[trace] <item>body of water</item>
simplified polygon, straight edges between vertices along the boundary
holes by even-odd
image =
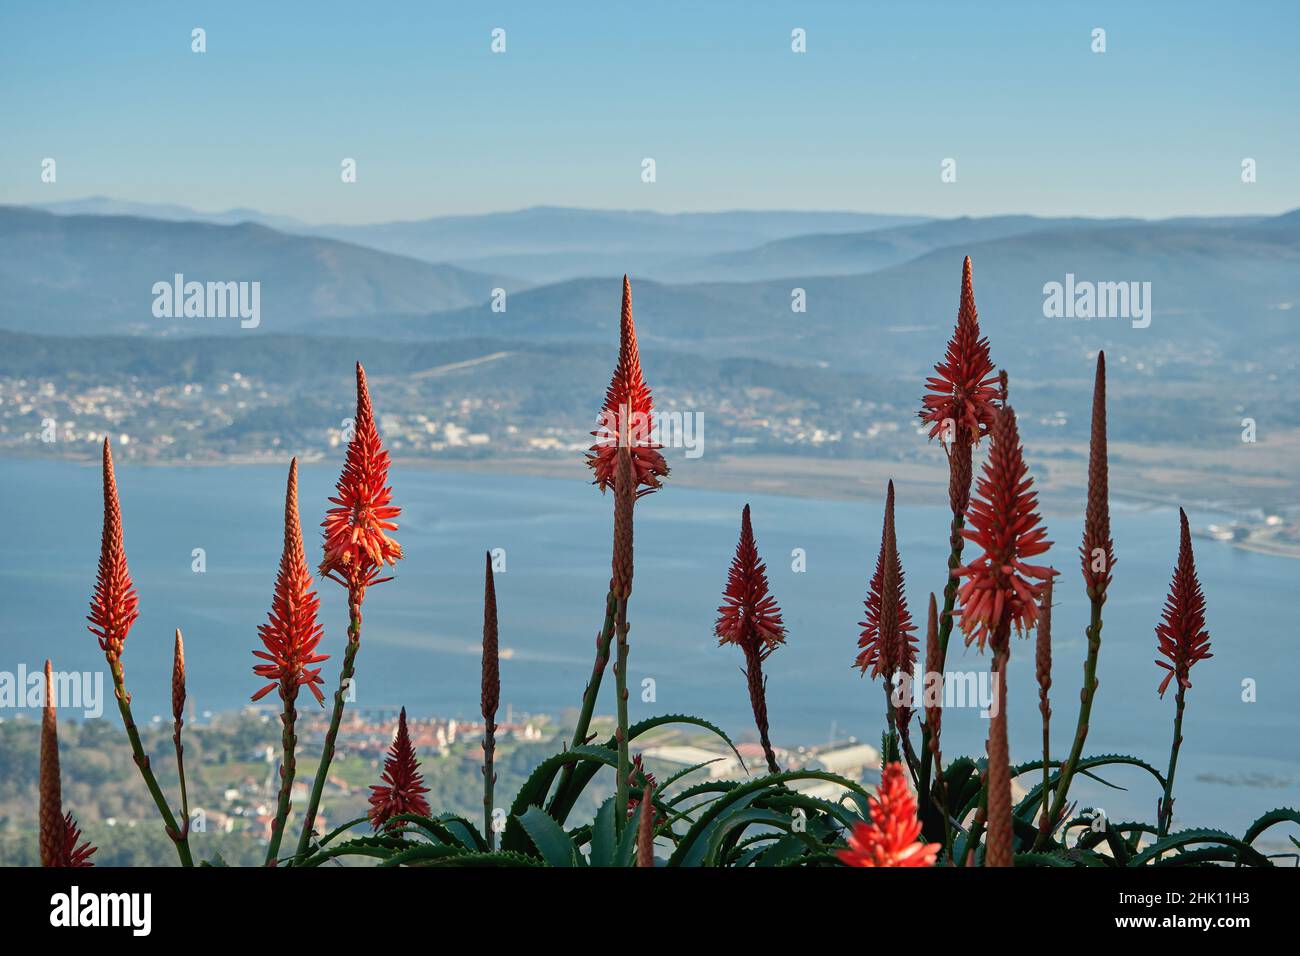
[[[514,653],[502,663],[503,699],[520,712],[560,713],[577,705],[591,665],[609,574],[612,499],[580,482],[531,477],[456,474],[399,467],[392,474],[406,558],[393,581],[370,590],[357,678],[360,706],[406,706],[416,713],[477,717],[484,550],[504,548],[508,570],[497,579],[502,645]],[[637,506],[635,589],[631,607],[630,715],[683,712],[710,718],[740,738],[754,735],[738,651],[717,645],[712,628],[746,500],[790,634],[766,667],[773,741],[784,746],[825,742],[833,733],[877,743],[882,729],[883,691],[852,668],[866,585],[878,551],[882,500],[834,502],[674,488],[670,485]],[[140,617],[126,646],[126,673],[141,721],[168,710],[172,629],[185,632],[190,693],[200,709],[237,708],[262,684],[251,672],[257,625],[266,619],[280,549],[285,467],[184,468],[127,466],[119,469],[128,559],[140,596]],[[1300,800],[1300,672],[1292,604],[1300,562],[1196,541],[1214,656],[1193,670],[1176,791],[1179,822],[1240,831],[1263,810]],[[2,461],[0,468],[7,546],[0,550],[0,671],[39,667],[47,656],[62,670],[103,669],[103,657],[84,623],[97,563],[101,517],[99,469],[65,462]],[[1175,560],[1178,532],[1177,511],[1116,509],[1113,519],[1118,564],[1106,609],[1099,691],[1087,751],[1133,753],[1164,770],[1171,734],[1174,695],[1159,699],[1154,629]],[[1046,559],[1064,572],[1056,589],[1053,741],[1059,755],[1068,748],[1077,712],[1088,608],[1078,569],[1081,516],[1050,516],[1047,521],[1056,545]],[[943,587],[948,515],[941,502],[915,500],[899,487],[898,531],[913,616],[923,627],[927,592]],[[1041,749],[1032,642],[1016,642],[1009,677],[1013,759],[1032,759]],[[1080,779],[1074,795],[1117,819],[1153,819],[1157,794],[1153,779],[1134,769],[1107,774],[1126,791]],[[326,687],[335,685],[347,618],[340,587],[322,582]],[[321,467],[303,470],[300,495],[311,560],[319,554],[316,530],[337,471]],[[948,712],[944,721],[944,755],[981,752],[987,725],[975,709]],[[953,640],[948,668],[983,670],[989,660]],[[647,676],[655,681],[656,702],[643,704],[637,691]],[[806,553],[806,572],[792,570],[793,549]],[[611,675],[599,711],[613,712]],[[205,552],[206,572],[191,570],[197,547]],[[1245,682],[1254,682],[1255,700],[1243,700]]]

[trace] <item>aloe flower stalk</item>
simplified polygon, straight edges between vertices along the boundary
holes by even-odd
[[[174,636],[172,687],[173,739],[176,756],[183,817],[182,832],[188,834],[190,825],[189,807],[183,756],[184,750],[182,739],[183,723],[183,713],[186,696],[186,679],[183,636],[178,627]]]
[[[924,712],[923,736],[928,736],[928,750],[921,753],[924,768],[925,762],[932,758],[936,776],[937,804],[944,821],[944,848],[951,849],[953,835],[948,807],[948,793],[946,781],[943,775],[941,739],[944,686],[944,675],[938,636],[938,616],[936,596],[931,591],[928,602],[926,639],[926,656],[924,684],[927,705]]]
[[[499,645],[497,609],[491,553],[485,552],[485,585],[481,688],[481,711],[484,721],[483,751],[484,755],[484,834],[490,851],[495,847],[495,835],[492,824],[494,786],[496,779],[494,764],[496,717],[500,696]]]
[[[132,751],[133,759],[162,818],[165,830],[173,842],[182,866],[192,866],[192,860],[187,833],[181,830],[153,773],[131,711],[131,697],[125,687],[122,657],[127,636],[138,615],[138,597],[131,580],[124,550],[123,524],[110,444],[106,437],[102,447],[103,525],[100,556],[95,590],[91,600],[88,629],[96,636],[110,668],[115,696]]]
[[[1045,552],[1051,547],[1036,511],[1037,501],[1024,461],[1014,411],[1008,405],[997,413],[992,432],[992,448],[969,507],[964,537],[983,548],[977,559],[953,572],[964,580],[959,590],[961,627],[968,641],[991,646],[996,697],[988,737],[987,820],[986,866],[1011,867],[1013,860],[1009,747],[1007,735],[1006,686],[1011,631],[1026,633],[1038,623],[1040,601],[1048,579],[1056,573],[1050,568],[1031,564],[1025,560]]]
[[[620,446],[629,448],[637,498],[658,489],[670,471],[653,438],[653,400],[641,367],[632,307],[630,282],[625,274],[623,282],[619,356],[606,393],[598,429],[591,434],[597,439],[587,454],[586,463],[594,472],[593,483],[603,491],[616,488]],[[570,744],[571,748],[590,742],[590,725],[618,625],[618,600],[615,583],[612,578],[606,600],[604,621],[595,639],[596,652],[591,675],[584,691],[580,712]],[[554,808],[569,797],[568,791],[576,764],[570,763],[563,766],[550,806]]]
[[[779,646],[785,642],[786,632],[777,600],[770,594],[765,565],[759,556],[751,524],[750,507],[747,503],[742,510],[741,528],[736,553],[730,568],[723,603],[718,609],[719,616],[714,629],[720,645],[730,643],[740,647],[745,656],[745,670],[752,709],[769,771],[774,774],[781,772],[768,737],[769,729],[765,691],[766,681],[762,673],[762,663]]]
[[[1187,516],[1180,507],[1180,543],[1178,557],[1162,613],[1162,620],[1157,624],[1158,650],[1167,660],[1155,662],[1167,672],[1159,687],[1159,693],[1162,698],[1171,681],[1176,681],[1175,699],[1176,711],[1170,757],[1163,796],[1158,805],[1159,837],[1169,833],[1174,807],[1173,785],[1181,742],[1186,690],[1192,686],[1189,677],[1190,670],[1198,661],[1211,657],[1209,635],[1205,625],[1205,600],[1197,574]]]
[[[643,791],[643,797],[637,823],[637,834],[636,857],[638,867],[655,867],[653,850],[655,825],[654,820],[654,806],[653,799],[655,787],[653,780],[648,778]]]
[[[909,788],[902,763],[892,762],[883,766],[881,783],[875,794],[869,798],[870,821],[855,823],[847,848],[836,853],[842,864],[853,867],[929,867],[934,865],[941,845],[924,843],[921,839],[921,824],[917,814],[917,803]]]
[[[392,489],[387,485],[390,460],[379,436],[364,369],[359,361],[356,365],[357,402],[353,433],[332,503],[324,522],[324,557],[320,567],[321,574],[347,588],[349,611],[348,639],[330,721],[296,849],[297,860],[307,856],[323,788],[334,753],[347,692],[354,676],[362,626],[362,607],[368,587],[391,580],[391,576],[379,576],[404,556],[401,546],[390,536],[401,509],[392,504]]]
[[[636,496],[634,492],[632,455],[629,446],[619,449],[615,492],[614,547],[612,565],[612,589],[616,598],[616,619],[617,653],[615,664],[617,723],[616,733],[617,755],[617,806],[627,806],[630,765],[629,761],[627,666],[629,651],[627,609],[632,588],[633,568],[633,512]],[[616,816],[617,829],[622,832],[624,821],[621,814]]]
[[[369,819],[376,831],[389,825],[391,818],[402,814],[429,815],[430,809],[424,794],[429,791],[423,784],[423,780],[409,735],[405,708],[401,708],[395,737],[386,760],[382,776],[383,784],[371,786]]]
[[[888,482],[883,524],[881,548],[865,602],[866,620],[858,623],[862,629],[858,645],[860,651],[854,663],[864,675],[870,670],[872,678],[883,677],[887,723],[891,733],[896,731],[906,741],[911,712],[906,702],[895,704],[895,679],[899,674],[913,675],[917,648],[915,630],[904,594],[904,574],[897,546],[895,526],[895,492],[892,480]]]
[[[255,675],[270,682],[255,693],[251,699],[258,700],[272,690],[278,690],[282,705],[282,758],[278,801],[267,849],[266,862],[272,866],[277,859],[291,805],[292,786],[296,773],[296,700],[301,687],[307,687],[320,705],[325,700],[319,686],[323,682],[318,665],[329,657],[317,652],[324,628],[317,621],[319,601],[306,557],[299,515],[297,458],[293,458],[289,468],[285,497],[282,553],[267,623],[259,626],[259,635],[265,650],[255,650],[253,655],[265,662],[252,667]]]
[[[987,338],[982,337],[974,295],[971,259],[968,255],[964,260],[958,316],[942,362],[935,366],[935,375],[927,379],[919,417],[930,427],[930,440],[938,437],[944,444],[949,464],[949,494],[951,515],[948,568],[939,623],[937,671],[943,671],[952,628],[958,581],[951,573],[960,566],[964,545],[962,530],[971,490],[974,446],[989,432],[994,419],[999,392]],[[921,767],[920,784],[922,791],[928,791],[930,763],[927,759]],[[926,725],[922,729],[922,753],[927,752],[931,729]]]
[[[1080,550],[1082,572],[1090,603],[1090,621],[1086,632],[1087,645],[1078,719],[1071,749],[1061,769],[1050,812],[1052,824],[1063,819],[1069,788],[1081,757],[1089,729],[1092,706],[1099,684],[1097,673],[1103,623],[1102,612],[1116,559],[1110,532],[1106,403],[1106,372],[1104,352],[1099,352],[1096,367],[1092,409],[1087,497],[1083,538]],[[1049,834],[1041,831],[1034,845],[1039,848],[1046,844]]]
[[[1042,721],[1043,782],[1042,787],[1042,812],[1040,822],[1040,832],[1050,832],[1050,720],[1052,711],[1049,696],[1051,684],[1052,653],[1051,642],[1051,623],[1053,580],[1050,576],[1045,583],[1040,605],[1035,657],[1036,675],[1039,691],[1039,708]]]

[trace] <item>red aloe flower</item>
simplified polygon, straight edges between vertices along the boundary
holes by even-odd
[[[888,484],[881,548],[866,600],[866,620],[858,624],[863,628],[858,644],[861,650],[854,664],[865,674],[869,668],[873,678],[883,675],[888,679],[898,672],[913,673],[917,649],[915,630],[903,591],[904,577],[896,541],[894,514],[895,495],[893,481]]]
[[[283,700],[294,701],[300,687],[305,685],[322,705],[325,699],[319,686],[323,683],[319,667],[310,667],[328,659],[328,655],[317,654],[316,649],[323,635],[323,626],[317,623],[316,617],[320,601],[313,589],[313,582],[305,554],[298,509],[297,462],[296,457],[291,462],[286,491],[283,550],[268,621],[257,629],[266,651],[253,651],[254,655],[268,663],[255,665],[253,671],[258,676],[271,681],[252,696],[257,701],[278,686]]]
[[[369,800],[371,807],[369,816],[374,828],[378,830],[394,816],[408,813],[426,816],[430,813],[429,805],[423,794],[427,793],[407,728],[405,708],[401,709],[397,733],[385,763],[382,779],[387,785],[373,785]]]
[[[1209,635],[1205,627],[1205,601],[1196,571],[1188,521],[1185,513],[1180,507],[1180,548],[1168,595],[1163,609],[1161,622],[1157,624],[1158,652],[1169,660],[1154,662],[1168,671],[1158,689],[1161,697],[1174,677],[1182,688],[1190,687],[1189,672],[1192,666],[1200,660],[1211,657]]]
[[[769,727],[762,662],[785,640],[785,631],[780,610],[774,597],[769,594],[765,565],[759,557],[751,525],[750,508],[747,503],[743,509],[741,531],[736,553],[730,568],[724,599],[715,628],[720,644],[731,643],[738,645],[745,655],[745,673],[753,714],[769,771],[774,774],[780,772],[769,738]]]
[[[903,765],[899,762],[890,762],[883,767],[881,783],[875,795],[869,799],[871,822],[857,822],[848,841],[848,848],[836,853],[841,862],[853,867],[929,867],[934,865],[940,845],[920,843],[921,825],[917,815],[917,803],[907,784]]]
[[[978,495],[970,502],[963,536],[983,548],[981,556],[951,573],[964,580],[959,591],[961,627],[969,643],[975,639],[981,648],[1004,624],[1022,633],[1035,627],[1039,612],[1038,605],[1046,579],[1057,573],[1050,568],[1025,563],[1025,559],[1046,552],[1051,546],[1036,510],[1037,501],[1023,456],[1014,412],[1008,405],[996,415],[992,432],[992,447],[976,489]]]
[[[751,525],[750,507],[747,503],[743,508],[741,531],[736,553],[730,568],[723,605],[718,608],[719,616],[714,628],[720,644],[733,643],[748,651],[756,652],[760,659],[764,659],[785,640],[785,631],[779,606],[769,591],[765,565],[759,557]]]
[[[961,299],[957,321],[943,361],[935,367],[936,375],[927,379],[928,392],[923,396],[923,407],[919,413],[922,421],[931,424],[930,437],[942,436],[959,444],[974,444],[991,429],[996,411],[994,400],[999,395],[987,338],[981,337],[973,291],[971,261],[967,256],[964,260]]]
[[[98,849],[87,840],[78,844],[82,837],[81,831],[70,812],[63,817],[64,835],[64,855],[62,861],[57,865],[73,868],[87,868],[95,866],[89,859]]]
[[[642,754],[637,754],[632,759],[631,766],[628,777],[629,789],[635,788],[641,790],[645,793],[651,793],[656,786],[656,778],[644,768]],[[636,809],[640,804],[640,798],[635,795],[629,795],[627,812],[629,819],[634,816]]]
[[[124,550],[122,520],[110,444],[106,437],[103,444],[103,525],[100,556],[95,590],[90,603],[89,630],[96,635],[110,665],[118,662],[130,629],[138,617],[138,597],[131,581]]]
[[[653,401],[641,368],[632,311],[630,282],[625,274],[624,279],[618,362],[607,391],[597,430],[591,433],[597,440],[588,453],[586,463],[594,472],[593,483],[603,491],[614,488],[617,480],[616,450],[624,440],[632,450],[632,462],[638,496],[650,493],[661,487],[661,479],[669,474],[668,464],[658,450],[663,446],[653,441]]]
[[[356,367],[357,403],[353,437],[348,446],[344,467],[336,486],[337,494],[329,499],[336,507],[329,509],[324,523],[324,559],[320,567],[321,573],[353,589],[378,582],[377,575],[385,565],[392,565],[403,556],[401,546],[386,533],[397,529],[395,521],[401,509],[391,505],[392,489],[388,485],[389,455],[383,448],[376,424],[363,366],[358,362]]]

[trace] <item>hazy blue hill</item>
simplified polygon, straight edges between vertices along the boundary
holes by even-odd
[[[956,315],[963,254],[973,256],[981,317],[999,355],[1043,378],[1075,365],[1080,354],[1102,347],[1119,347],[1152,370],[1156,364],[1199,366],[1230,359],[1276,361],[1295,353],[1294,304],[1300,301],[1300,221],[1290,216],[1253,223],[1213,226],[1161,225],[1066,227],[944,248],[868,275],[802,277],[761,282],[721,282],[669,285],[633,277],[638,331],[644,342],[709,356],[740,356],[823,362],[838,369],[886,359],[899,371],[919,371],[932,362]],[[448,338],[487,334],[507,336],[517,341],[607,341],[617,319],[619,287],[616,279],[568,281],[512,294],[506,314],[494,314],[480,306],[431,315],[378,320],[368,329],[388,335]],[[1064,280],[1069,272],[1079,281],[1151,281],[1154,314],[1150,328],[1137,329],[1124,319],[1049,319],[1043,316],[1044,283]],[[807,292],[807,313],[791,312],[791,290],[797,286]],[[329,332],[348,333],[347,324],[329,323]]]
[[[94,196],[78,199],[32,204],[30,208],[62,215],[96,215],[127,216],[172,221],[187,221],[226,225],[251,222],[286,231],[301,231],[309,228],[301,221],[290,217],[266,214],[254,209],[237,208],[213,212],[202,211],[179,204],[133,202],[101,196]]]
[[[327,318],[388,312],[416,312],[454,308],[487,299],[493,287],[510,281],[443,265],[432,264],[322,238],[288,235],[253,223],[229,226],[102,215],[57,215],[19,207],[0,207],[0,325],[21,330],[66,333],[101,331],[220,333],[238,326],[229,319],[157,319],[152,314],[154,282],[170,282],[175,272],[195,281],[260,281],[262,328],[279,329]]]
[[[876,271],[917,257],[931,250],[1051,229],[1080,228],[1133,223],[1138,220],[1050,219],[1022,215],[937,220],[864,232],[803,235],[769,242],[755,248],[695,258],[679,258],[649,271],[658,279],[675,282],[720,280],[751,281],[790,276],[850,275]]]
[[[833,212],[761,211],[666,214],[642,211],[620,211],[546,207],[535,207],[518,211],[472,216],[451,216],[367,226],[313,226],[317,233],[391,252],[437,262],[451,262],[479,270],[501,272],[536,281],[554,281],[585,276],[618,275],[630,268],[644,269],[686,255],[702,255],[751,247],[776,239],[809,233],[859,232],[920,221],[922,217]]]

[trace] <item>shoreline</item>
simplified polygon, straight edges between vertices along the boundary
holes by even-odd
[[[900,505],[946,507],[948,474],[942,449],[934,448],[935,462],[823,458],[792,455],[717,456],[673,464],[668,483],[673,486],[710,491],[771,495],[823,501],[870,501],[882,497],[885,484],[892,479],[897,484]],[[1258,508],[1241,501],[1223,500],[1225,490],[1249,488],[1253,476],[1240,476],[1229,486],[1211,462],[1200,468],[1169,461],[1150,446],[1140,447],[1134,456],[1122,445],[1112,445],[1111,502],[1141,508],[1192,508],[1241,517]],[[497,457],[462,459],[393,456],[396,467],[453,474],[484,474],[569,480],[589,485],[591,476],[580,455],[566,458]],[[1086,502],[1087,459],[1076,445],[1047,446],[1035,479],[1042,513],[1047,516],[1081,515]],[[232,456],[224,461],[136,460],[123,456],[120,463],[130,466],[186,468],[285,466],[292,455],[278,456]],[[1300,559],[1300,548],[1243,540],[1221,542],[1236,548],[1270,556]],[[0,455],[0,461],[57,461],[89,467],[98,466],[97,456]],[[315,466],[333,462],[342,455],[311,451],[298,455],[301,464]],[[1164,484],[1182,488],[1184,492],[1153,493],[1149,488],[1160,487],[1152,470],[1159,469]],[[1270,496],[1279,496],[1290,481],[1254,481],[1267,487]]]

